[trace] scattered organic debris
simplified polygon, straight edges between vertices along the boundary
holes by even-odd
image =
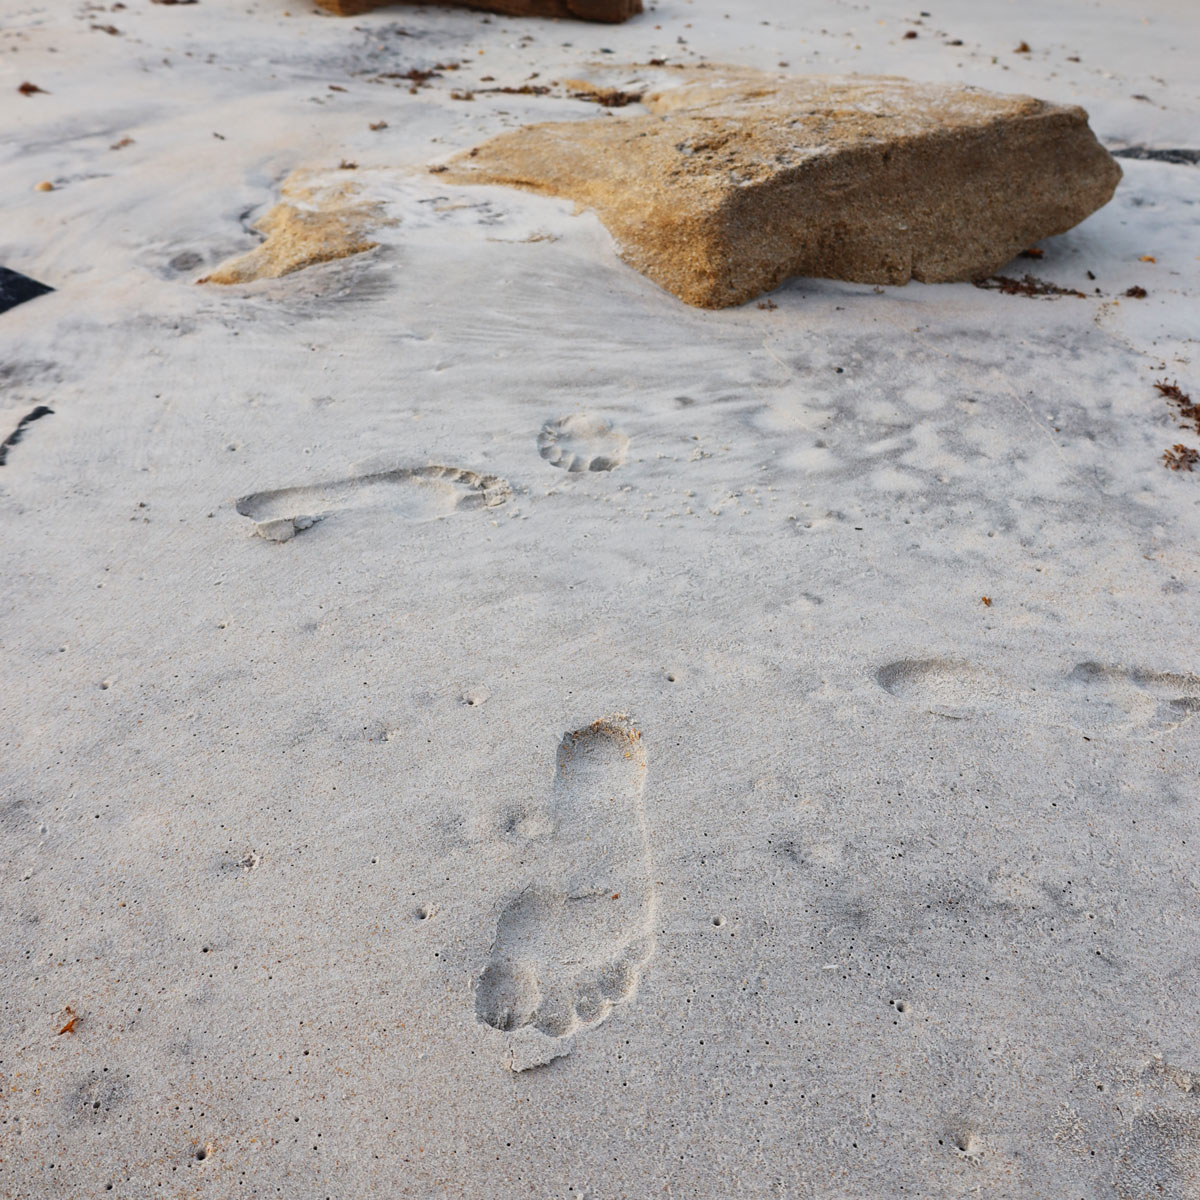
[[[475,101],[475,95],[473,91],[460,89],[453,89],[450,93],[450,99],[458,101]]]
[[[1200,451],[1182,444],[1177,443],[1169,450],[1163,452],[1163,463],[1166,468],[1173,471],[1185,470],[1192,473],[1194,464],[1200,461]]]
[[[771,311],[775,310],[779,307],[774,301],[767,299],[769,300],[761,301],[757,304],[759,309]]]
[[[342,159],[339,163],[339,169],[346,170],[354,170],[358,169],[358,163],[352,160]]]
[[[991,607],[992,603],[992,599],[988,596],[981,596],[981,603],[986,607]]]
[[[1137,299],[1146,298],[1148,294],[1146,289],[1138,285],[1134,285],[1127,289],[1123,294],[1126,298],[1135,298]]]
[[[494,93],[514,95],[534,95],[539,96],[549,94],[551,90],[549,86],[524,84],[520,86],[500,86],[474,89],[478,93]]]
[[[1019,280],[1010,277],[997,275],[974,281],[974,286],[987,290],[998,290],[1007,295],[1043,296],[1064,295],[1086,298],[1084,293],[1072,288],[1065,288],[1050,282],[1042,280],[1027,273]]]
[[[35,94],[50,94],[44,89],[33,83],[27,81],[20,84],[17,89],[19,93],[25,96],[29,96]]]
[[[1151,255],[1142,255],[1139,259],[1140,262],[1157,263],[1156,257]]]
[[[74,1034],[79,1017],[69,1005],[63,1009],[63,1015],[68,1018],[65,1024],[58,1031],[57,1036],[61,1036],[67,1034]]]
[[[917,39],[919,33],[915,30],[907,30],[903,36],[905,40]]]
[[[426,69],[414,67],[405,72],[385,72],[371,77],[370,82],[393,81],[400,81],[394,86],[402,86],[402,82],[408,82],[410,94],[417,94],[421,88],[436,78],[440,78],[445,70],[458,70],[458,64],[452,64],[446,65],[439,63],[432,68]]]
[[[1179,417],[1186,423],[1179,427],[1186,429],[1191,428],[1200,434],[1200,404],[1193,403],[1190,396],[1179,387],[1177,381],[1169,383],[1164,379],[1155,382],[1154,386],[1164,398],[1177,407]]]
[[[629,92],[614,88],[585,86],[569,93],[571,98],[597,104],[607,108],[620,108],[642,101],[644,92]],[[578,83],[578,81],[568,81],[567,86]]]
[[[134,144],[134,139],[128,136],[124,136],[116,142],[110,145],[110,150],[118,150]]]
[[[1026,41],[1022,40],[1019,45],[1015,48],[1014,53],[1021,54],[1030,54],[1032,51],[1030,46]]]
[[[1169,382],[1164,378],[1154,382],[1154,386],[1165,399],[1176,408],[1178,416],[1185,422],[1179,426],[1183,429],[1192,429],[1200,434],[1200,404],[1194,404],[1189,394],[1181,389],[1177,380]],[[1192,472],[1194,466],[1200,459],[1200,451],[1181,443],[1176,443],[1172,448],[1163,452],[1162,460],[1165,467],[1170,470]]]
[[[1044,258],[1046,252],[1042,249],[1037,247],[1031,247],[1020,253],[1020,257],[1038,260]]]
[[[388,123],[384,120],[381,120],[369,123],[369,129],[372,131],[379,131],[388,128]]]
[[[199,0],[151,0],[151,3],[163,5],[188,5],[197,3]]]
[[[120,36],[121,32],[118,28],[110,24],[93,24],[89,27],[93,30],[103,32],[112,36]]]

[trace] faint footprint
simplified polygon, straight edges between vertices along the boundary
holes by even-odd
[[[1200,677],[1190,674],[1157,672],[1087,662],[1078,664],[1066,679],[1080,707],[1077,718],[1083,726],[1119,725],[1127,728],[1142,727],[1163,731],[1173,729],[1200,712]]]
[[[573,473],[588,471],[612,471],[625,462],[630,439],[602,420],[582,414],[576,414],[544,424],[537,442],[540,456],[552,465]]]
[[[256,534],[268,540],[283,542],[336,512],[354,509],[379,509],[414,522],[440,518],[463,508],[488,508],[500,506],[512,495],[508,483],[496,476],[482,476],[468,470],[441,465],[391,470],[324,483],[255,493],[241,498],[236,505],[238,513],[257,521]]]
[[[936,715],[952,719],[970,719],[1003,700],[1001,686],[993,673],[964,662],[941,658],[924,659],[901,659],[881,667],[875,674],[876,682],[888,693]]]
[[[510,1047],[510,1064],[515,1071],[539,1065],[566,1051],[553,1041],[599,1025],[615,1005],[631,999],[655,945],[652,927],[656,906],[641,799],[646,767],[640,734],[621,717],[612,717],[565,736],[558,749],[554,784],[544,812],[524,815],[510,825],[514,834],[528,840],[530,857],[536,860],[536,878],[504,904],[489,959],[476,984],[476,1011],[479,1021],[507,1033],[530,1031],[539,1036]]]

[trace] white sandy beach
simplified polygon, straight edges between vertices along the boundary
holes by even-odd
[[[888,0],[670,0],[616,28],[407,5],[340,20],[297,0],[72,5],[6,0],[0,12],[0,264],[56,289],[0,314],[0,440],[36,405],[50,406],[0,465],[0,1196],[14,1199],[769,1198],[1200,1197],[1200,1051],[1197,1047],[1200,806],[1200,472],[1164,470],[1162,452],[1189,436],[1152,384],[1166,378],[1200,400],[1200,167],[1128,158],[1113,202],[1011,268],[1086,294],[1034,298],[956,284],[889,287],[794,279],[757,304],[712,313],[690,308],[623,264],[595,215],[513,189],[445,186],[427,166],[525,121],[622,118],[571,98],[476,91],[586,75],[591,63],[716,61],[799,73],[896,74],[1082,104],[1105,146],[1200,146],[1200,11],[1186,0],[935,3],[926,16]],[[250,230],[295,169],[337,173],[386,213],[371,252],[241,287],[194,282],[259,239]],[[413,92],[401,74],[456,62]]]

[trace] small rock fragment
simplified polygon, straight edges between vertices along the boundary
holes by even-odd
[[[378,205],[357,199],[353,182],[324,183],[305,172],[294,172],[281,187],[282,201],[255,223],[255,228],[266,236],[262,244],[246,253],[227,260],[197,283],[242,284],[261,279],[276,278],[310,266],[364,252],[378,245],[367,236],[368,228],[386,223]]]
[[[563,17],[610,23],[619,23],[643,11],[642,0],[445,0],[446,3],[501,13],[508,16]],[[393,3],[398,0],[316,0],[320,6],[337,15],[357,15]]]

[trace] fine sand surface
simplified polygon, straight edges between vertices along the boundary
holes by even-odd
[[[1191,0],[937,3],[928,17],[889,1],[667,0],[622,27],[504,19],[459,9],[404,7],[338,20],[296,0],[90,6],[17,1],[0,11],[0,263],[56,289],[0,314],[0,441],[40,405],[0,468],[0,1196],[18,1198],[567,1198],[1177,1197],[1200,1196],[1200,874],[1200,473],[1163,469],[1164,449],[1199,443],[1152,384],[1166,378],[1200,399],[1200,168],[1122,157],[1125,178],[1107,208],[1009,268],[1086,294],[1033,297],[957,284],[887,288],[799,279],[740,309],[692,310],[623,264],[597,217],[522,191],[444,185],[426,166],[528,120],[620,120],[581,99],[480,90],[586,76],[592,61],[717,60],[763,69],[904,74],[1083,104],[1104,145],[1197,148],[1200,22]],[[251,230],[299,170],[344,174],[385,214],[366,253],[244,286],[194,282],[259,240]],[[396,75],[461,62],[417,87]]]

